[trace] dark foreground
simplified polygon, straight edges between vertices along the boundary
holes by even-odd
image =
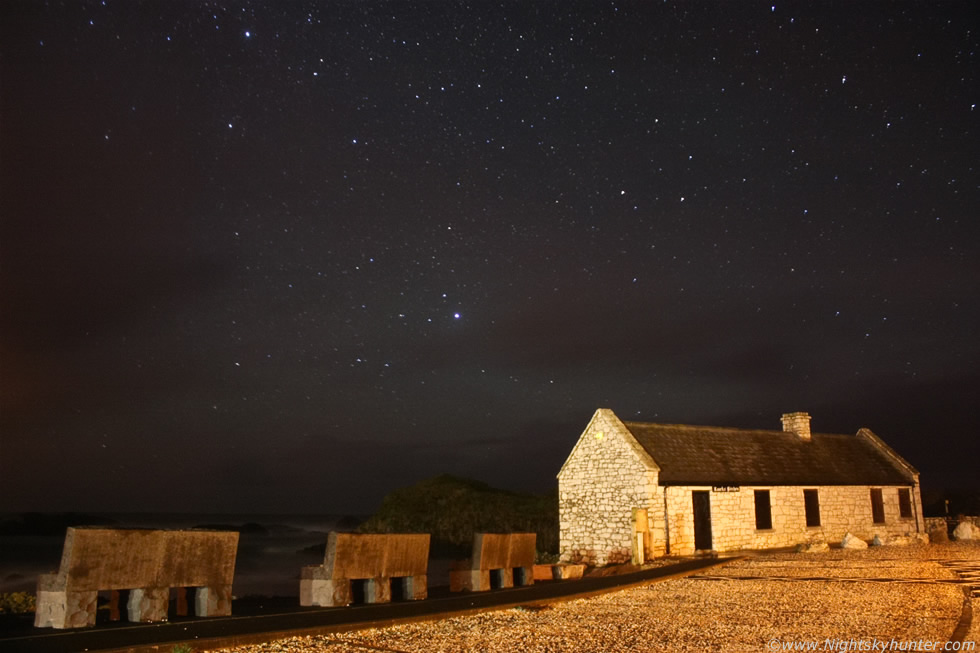
[[[235,600],[232,617],[204,619],[183,618],[160,624],[134,624],[119,622],[89,629],[60,631],[33,628],[33,615],[6,616],[0,624],[0,651],[51,653],[109,650],[168,651],[177,643],[188,642],[196,649],[228,647],[265,641],[290,635],[327,633],[373,626],[381,626],[442,616],[591,595],[663,578],[680,577],[726,562],[731,559],[701,558],[626,574],[559,582],[538,582],[534,586],[499,590],[476,594],[450,594],[446,588],[432,588],[428,600],[352,606],[344,608],[301,608],[294,598],[251,599]]]

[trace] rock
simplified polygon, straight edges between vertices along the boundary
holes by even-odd
[[[909,535],[910,540],[910,544],[929,544],[930,538],[927,533],[913,533]]]
[[[586,566],[582,564],[561,564],[555,566],[556,578],[564,580],[573,579],[579,579],[583,577]]]
[[[885,544],[884,543],[878,534],[875,534],[871,543],[871,546],[882,546]]]
[[[807,553],[814,553],[827,552],[830,548],[828,543],[824,541],[817,540],[799,544],[796,548],[796,552]]]
[[[841,543],[841,547],[845,549],[866,549],[868,546],[866,542],[848,532],[845,535]]]
[[[970,522],[964,521],[957,526],[953,532],[953,539],[957,541],[966,540],[971,540],[980,539],[980,530]]]
[[[928,536],[930,543],[944,543],[949,541],[949,537],[945,528],[940,528],[930,532]]]

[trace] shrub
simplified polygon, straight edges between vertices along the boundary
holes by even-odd
[[[13,593],[0,593],[0,614],[21,614],[35,612],[35,596],[28,592],[15,592]]]
[[[384,498],[380,509],[358,528],[362,532],[430,533],[432,537],[432,550],[437,555],[468,555],[472,549],[473,535],[478,532],[535,532],[537,536],[537,548],[543,552],[556,552],[558,548],[558,504],[556,491],[545,495],[526,494],[496,489],[478,481],[444,475],[425,480],[413,486],[393,491]]]

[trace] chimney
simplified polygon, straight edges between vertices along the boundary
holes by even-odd
[[[810,422],[811,418],[809,414],[805,412],[796,412],[792,413],[783,414],[781,418],[784,432],[791,432],[796,434],[804,441],[811,441]]]

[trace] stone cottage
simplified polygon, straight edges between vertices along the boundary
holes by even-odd
[[[840,541],[847,531],[865,540],[924,531],[918,471],[866,427],[854,435],[811,433],[808,413],[783,414],[781,430],[759,430],[621,421],[610,409],[598,409],[558,473],[561,560],[599,565],[643,560],[662,555],[688,555],[700,551],[722,551],[783,547],[813,540]]]

